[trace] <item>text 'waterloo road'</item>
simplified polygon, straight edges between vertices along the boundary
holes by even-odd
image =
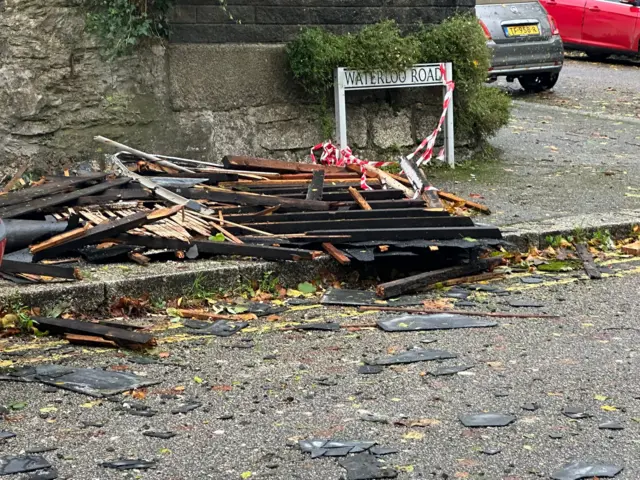
[[[417,65],[412,67],[404,72],[364,72],[356,70],[344,69],[339,69],[337,74],[342,76],[339,80],[345,90],[379,89],[408,87],[417,86],[442,85],[444,82],[438,63],[431,65]]]

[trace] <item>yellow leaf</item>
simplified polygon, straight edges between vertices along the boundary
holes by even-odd
[[[391,401],[395,402],[399,402],[402,400],[399,398],[392,398]]]
[[[532,451],[533,449],[534,448],[530,445],[525,445],[522,447],[526,450]]]
[[[168,455],[172,453],[173,452],[169,449],[167,448],[163,448],[159,450],[159,454],[164,455]]]
[[[50,407],[45,407],[40,409],[40,412],[43,413],[47,413],[56,412],[57,410],[57,408],[52,406],[48,406]]]
[[[251,471],[246,471],[241,474],[241,478],[246,480],[247,479],[251,477],[253,475]]]
[[[177,386],[173,388],[175,389],[173,390],[178,391],[183,391],[185,390],[185,386]]]
[[[596,400],[601,401],[605,401],[609,398],[607,396],[603,395],[595,395],[594,398]]]
[[[403,436],[403,438],[408,439],[416,440],[420,440],[424,438],[424,434],[420,432],[414,431],[410,431]]]
[[[199,383],[197,384],[201,384],[203,383],[203,379],[197,376],[194,377],[194,382]]]
[[[585,327],[592,327],[595,325],[591,323],[582,323],[582,326]]]
[[[80,405],[80,407],[85,408],[93,408],[93,407],[101,404],[102,402],[99,400],[95,400],[97,401],[93,401],[85,403]]]
[[[400,471],[408,473],[412,473],[414,470],[414,466],[412,465],[406,465],[404,466],[396,466],[395,468]]]
[[[0,361],[0,368],[8,367],[14,364],[12,360],[3,360],[5,361]]]
[[[606,405],[601,406],[601,408],[602,410],[611,412],[613,411],[617,411],[618,409],[614,406]]]

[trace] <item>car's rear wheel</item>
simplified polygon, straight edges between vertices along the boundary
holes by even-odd
[[[541,92],[550,89],[554,87],[559,77],[559,73],[551,73],[547,72],[545,73],[532,74],[519,76],[518,79],[523,89],[528,92],[533,93]]]

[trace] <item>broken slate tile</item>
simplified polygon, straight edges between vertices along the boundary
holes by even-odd
[[[497,448],[489,447],[482,449],[482,453],[486,455],[492,456],[497,454],[501,452],[501,449]]]
[[[385,331],[391,332],[406,331],[439,330],[467,328],[495,327],[497,322],[479,319],[467,316],[442,313],[443,314],[423,315],[404,315],[390,319],[377,321],[378,326]]]
[[[328,331],[339,331],[341,326],[337,323],[327,323],[315,322],[313,323],[309,323],[297,325],[291,327],[298,330],[307,330]]]
[[[429,372],[430,375],[435,376],[440,376],[453,375],[473,368],[473,365],[463,365],[459,366],[443,367]]]
[[[555,480],[574,480],[598,478],[612,478],[619,474],[624,468],[611,464],[598,462],[580,461],[572,461],[551,474],[551,478]]]
[[[500,287],[494,285],[474,284],[466,284],[461,286],[469,290],[489,293],[493,293],[497,295],[502,295],[509,294],[509,292]]]
[[[184,325],[190,328],[189,333],[201,335],[213,335],[223,337],[227,337],[233,335],[249,325],[247,322],[229,322],[225,320],[218,320],[214,322],[205,322],[194,320],[185,320]]]
[[[573,419],[581,419],[590,418],[591,416],[589,413],[585,412],[584,408],[578,407],[565,407],[562,412],[566,417]]]
[[[41,470],[34,472],[28,474],[26,480],[54,480],[58,478],[58,471],[54,468],[46,470]]]
[[[202,406],[202,404],[198,402],[189,402],[171,410],[172,415],[173,414],[185,414],[190,412]]]
[[[363,441],[345,441],[333,440],[314,439],[310,440],[302,440],[297,443],[302,452],[311,453],[313,458],[317,458],[320,456],[345,456],[351,453],[356,453],[365,452],[375,445],[375,442]]]
[[[28,472],[50,468],[51,464],[43,457],[39,455],[25,455],[15,456],[7,455],[5,456],[0,456],[0,475],[8,475]]]
[[[372,364],[379,365],[389,365],[413,363],[417,362],[448,359],[457,358],[457,355],[451,353],[446,351],[427,349],[414,349],[399,354],[380,358],[374,360]]]
[[[522,406],[522,409],[528,411],[536,411],[539,407],[537,404],[533,403],[527,403]]]
[[[145,436],[162,439],[169,439],[174,437],[177,435],[175,432],[167,431],[144,431],[143,434]]]
[[[348,455],[351,451],[353,447],[346,446],[348,447],[334,448],[324,449],[325,451],[324,456],[327,457],[332,457],[334,456],[339,457]]]
[[[339,289],[329,288],[320,300],[320,304],[330,305],[353,306],[368,306],[385,305],[402,306],[421,305],[425,298],[418,296],[404,296],[386,300],[382,300],[376,296],[376,292],[363,290]]]
[[[512,423],[516,420],[516,416],[494,413],[482,413],[478,414],[465,414],[458,416],[462,424],[467,427],[503,427]]]
[[[373,374],[377,374],[381,373],[384,369],[380,366],[376,365],[363,365],[359,367],[358,372],[360,374],[366,374],[364,375]]]
[[[545,281],[543,278],[534,276],[529,276],[531,277],[525,277],[521,278],[521,282],[525,284],[539,284],[544,282]]]
[[[346,476],[347,480],[372,480],[394,478],[398,477],[398,472],[390,466],[385,464],[373,455],[365,454],[360,454],[347,458],[343,459],[338,462],[346,471]]]
[[[456,307],[475,307],[478,305],[474,302],[470,301],[460,301],[455,303]]]
[[[383,415],[376,414],[372,412],[365,410],[359,410],[358,413],[360,419],[364,421],[376,423],[381,423],[386,424],[390,421],[388,417]]]
[[[5,440],[16,437],[16,434],[12,432],[6,431],[0,431],[0,441]]]
[[[399,450],[397,449],[385,447],[381,447],[377,445],[370,448],[369,451],[372,455],[380,456],[398,453]]]
[[[102,467],[107,468],[120,470],[143,469],[148,469],[154,467],[156,464],[156,462],[137,459],[122,459],[116,461],[108,462],[104,462],[100,464]]]
[[[622,430],[624,429],[623,425],[619,422],[615,421],[607,421],[609,422],[604,422],[600,424],[599,424],[598,428],[600,429],[611,430]]]
[[[311,459],[313,459],[318,458],[323,456],[327,453],[328,449],[320,448],[316,448],[311,451]]]
[[[537,302],[529,300],[513,300],[508,302],[509,306],[516,308],[541,308],[545,306],[544,304]]]
[[[445,295],[442,295],[446,298],[450,298],[462,300],[466,300],[471,294],[469,291],[460,289],[461,290],[455,290],[453,289],[443,294]]]
[[[127,391],[158,384],[163,381],[146,378],[130,373],[87,368],[71,368],[58,365],[43,365],[35,367],[29,367],[17,370],[7,377],[1,379],[31,382],[39,382],[59,388],[100,398],[115,395]]]

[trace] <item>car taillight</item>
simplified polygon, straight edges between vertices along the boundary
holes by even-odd
[[[481,20],[478,20],[480,25],[482,28],[484,32],[485,36],[487,40],[491,40],[492,38],[492,37],[488,28],[485,23]]]
[[[555,36],[560,34],[557,24],[554,18],[549,14],[547,14],[547,15],[551,30],[551,34]]]

